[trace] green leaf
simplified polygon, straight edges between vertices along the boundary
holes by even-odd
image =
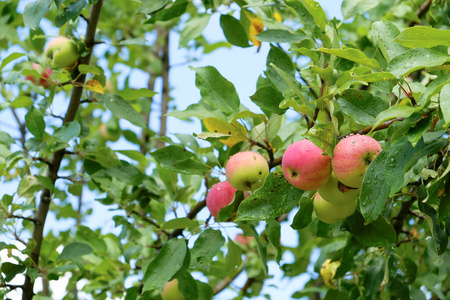
[[[144,292],[149,290],[160,289],[180,270],[183,265],[188,250],[185,241],[181,239],[171,239],[163,246],[155,258],[144,268],[143,289]]]
[[[336,137],[335,130],[334,126],[332,122],[330,122],[323,124],[315,124],[309,131],[302,135],[308,139],[321,149],[325,155],[332,155],[334,148],[336,144]]]
[[[14,279],[17,275],[22,273],[26,270],[26,266],[22,265],[19,265],[8,262],[2,262],[1,267],[1,272],[5,274],[4,282],[9,282]]]
[[[221,15],[220,20],[220,25],[226,38],[228,42],[239,47],[249,47],[248,36],[244,28],[239,20],[230,15]]]
[[[366,299],[372,300],[379,299],[380,290],[380,286],[382,283],[384,277],[385,267],[384,256],[378,256],[371,260],[365,268],[365,276],[363,284],[368,297]]]
[[[15,108],[30,107],[33,105],[33,102],[30,97],[22,95],[18,97],[11,103],[11,107]]]
[[[203,101],[211,106],[215,109],[220,111],[228,115],[239,112],[240,100],[233,84],[227,80],[212,66],[208,66],[206,67],[192,68],[196,73],[196,85],[200,90]]]
[[[272,172],[266,177],[264,185],[253,194],[242,202],[239,207],[236,219],[236,221],[255,220],[268,220],[273,219],[291,211],[295,207],[296,207],[303,193],[303,191],[296,188],[286,181],[282,172]]]
[[[427,86],[426,90],[422,94],[419,99],[418,102],[422,107],[424,107],[428,106],[431,100],[431,97],[438,93],[446,84],[450,83],[450,74],[440,76],[434,80]]]
[[[400,31],[395,24],[384,19],[372,24],[371,31],[372,37],[384,55],[386,60],[389,61],[393,58],[407,51],[407,49],[398,43],[393,40],[400,34]]]
[[[165,115],[173,117],[183,120],[186,120],[192,117],[197,118],[201,120],[208,118],[213,118],[222,120],[226,119],[225,115],[221,112],[212,108],[212,107],[201,100],[197,103],[192,104],[187,107],[184,111],[175,110]]]
[[[171,145],[157,150],[151,153],[152,157],[164,168],[177,172],[187,174],[194,174],[203,175],[209,172],[209,168],[205,166],[203,162],[196,157],[194,153],[188,151],[184,148],[177,146]]]
[[[81,74],[86,74],[90,73],[96,75],[100,75],[102,72],[100,68],[99,67],[91,66],[92,65],[80,64],[82,65],[78,65],[78,69]]]
[[[432,236],[435,242],[435,246],[437,254],[441,255],[447,250],[448,240],[448,233],[444,224],[438,221],[438,216],[436,210],[430,205],[424,201],[428,196],[427,190],[425,186],[421,185],[418,190],[419,202],[419,207],[420,211],[426,215],[428,224],[432,232]]]
[[[124,119],[135,125],[143,128],[147,127],[146,123],[142,115],[135,110],[132,105],[118,95],[105,94],[103,95],[98,95],[103,102],[106,108],[108,108],[114,116],[120,119]]]
[[[31,198],[34,197],[35,193],[41,190],[41,186],[38,180],[35,176],[27,175],[22,178],[22,179],[19,184],[17,192],[19,197]]]
[[[38,140],[42,140],[45,132],[45,122],[42,113],[33,106],[28,112],[25,116],[25,120],[26,126],[30,133],[32,133]]]
[[[208,228],[200,234],[197,240],[196,240],[192,249],[192,254],[196,261],[201,267],[205,265],[210,264],[213,258],[224,244],[225,240],[220,231],[219,230],[215,230]]]
[[[354,236],[349,236],[347,243],[343,249],[342,254],[342,259],[340,265],[336,271],[335,277],[333,278],[340,278],[344,276],[348,271],[350,271],[355,262],[354,259],[355,255],[361,250],[362,246]]]
[[[78,1],[70,3],[68,6],[64,7],[62,12],[58,15],[55,18],[55,26],[57,27],[61,27],[67,22],[70,20],[75,20],[81,13],[87,4],[85,0],[78,0]]]
[[[284,100],[283,95],[276,89],[271,86],[263,86],[258,88],[255,94],[250,97],[253,102],[260,107],[265,114],[270,117],[272,113],[278,114],[280,115],[285,113],[286,109],[279,108],[280,103]]]
[[[136,90],[128,88],[125,88],[119,92],[119,94],[123,99],[128,101],[133,100],[135,100],[141,98],[150,98],[157,94],[157,93],[145,88],[137,89]]]
[[[283,94],[291,90],[299,94],[298,90],[300,89],[300,83],[296,81],[295,76],[295,69],[290,56],[282,50],[275,46],[271,45],[271,49],[268,54],[266,64],[267,69],[265,73],[267,77],[277,89],[281,91]],[[300,94],[299,97],[301,99],[304,97]]]
[[[281,228],[280,223],[273,219],[267,221],[266,231],[268,240],[275,248],[277,252],[276,259],[276,260],[279,265],[282,256],[282,252],[280,240],[281,236]]]
[[[387,71],[390,72],[396,76],[407,76],[412,72],[426,67],[430,67],[439,66],[445,63],[450,59],[449,54],[437,51],[424,48],[414,48],[416,49],[411,49],[393,58],[388,64]]]
[[[450,46],[450,29],[442,30],[430,27],[424,26],[415,26],[410,28],[405,29],[401,34],[396,37],[394,41],[406,47],[411,48],[416,48],[421,47],[426,48],[430,48],[441,45]]]
[[[290,225],[292,228],[297,230],[302,229],[306,227],[310,224],[312,220],[313,206],[313,201],[308,197],[302,197],[300,200],[300,208],[296,214],[291,225]]]
[[[368,92],[354,89],[348,89],[343,92],[339,95],[337,95],[337,100],[340,107],[343,112],[348,115],[354,119],[356,123],[367,126],[372,125],[379,113],[389,108],[389,104],[380,98],[377,97]]]
[[[98,231],[95,231],[90,228],[86,226],[78,226],[77,228],[76,235],[76,239],[78,242],[82,242],[89,245],[98,253],[104,253],[109,250],[108,249],[104,238]]]
[[[2,60],[0,67],[0,71],[4,69],[3,68],[11,62],[17,59],[26,55],[27,54],[14,52],[6,57],[6,58]]]
[[[125,161],[120,161],[120,165],[111,167],[103,171],[105,173],[105,177],[107,175],[114,177],[120,181],[126,184],[137,186],[141,184],[145,177],[145,175],[135,166]]]
[[[196,282],[197,282],[192,276],[189,272],[183,272],[181,276],[176,276],[178,280],[178,287],[180,291],[184,297],[184,299],[191,299],[195,300],[198,299],[198,290]]]
[[[302,1],[304,6],[309,12],[313,17],[315,21],[315,24],[319,26],[322,30],[324,33],[325,31],[327,19],[326,15],[319,3],[313,0],[304,0]]]
[[[450,126],[450,84],[445,84],[440,93],[440,110],[442,113],[445,122],[444,127],[445,128],[449,126]]]
[[[308,38],[308,36],[302,31],[291,32],[291,31],[280,29],[268,29],[256,35],[255,34],[255,38],[262,42],[281,43],[294,43],[299,42]]]
[[[26,5],[23,15],[23,18],[25,26],[31,29],[37,29],[41,21],[44,17],[48,10],[50,5],[53,1],[51,0],[37,0]]]
[[[183,29],[180,34],[180,38],[179,45],[180,48],[185,47],[188,43],[190,41],[200,36],[208,24],[209,20],[211,16],[210,14],[203,13],[197,15],[191,19],[187,22],[186,23]]]
[[[241,248],[235,243],[230,239],[228,241],[228,250],[227,254],[225,258],[225,264],[227,272],[227,275],[231,278],[232,278],[239,272],[239,268],[242,263],[242,259],[241,257],[243,252]]]
[[[145,24],[153,24],[157,22],[164,21],[168,21],[179,17],[184,14],[188,6],[189,1],[185,0],[176,0],[175,2],[169,1],[165,2],[162,6],[160,6],[161,2],[160,0],[157,0],[153,7],[150,3],[150,7],[145,8],[145,10],[149,11],[159,6],[161,9],[166,3],[171,3],[171,5],[154,13],[151,18],[146,21],[145,20]]]
[[[155,12],[161,9],[169,3],[172,2],[169,0],[141,0],[140,3],[140,7],[139,11],[144,14],[150,14]]]
[[[14,139],[6,132],[0,131],[0,144],[2,144],[6,146],[8,146],[13,143],[14,143]]]
[[[343,0],[341,6],[341,11],[345,21],[356,16],[361,15],[366,12],[380,4],[380,2],[379,1],[371,0]]]
[[[353,215],[347,218],[343,225],[343,229],[348,231],[362,244],[368,247],[383,247],[389,250],[394,249],[396,241],[396,234],[394,228],[382,217],[380,217],[371,223],[366,225],[364,223],[364,218],[358,213],[354,213]]]
[[[301,20],[310,35],[313,36],[314,29],[316,28],[316,25],[314,17],[311,14],[306,8],[302,2],[297,0],[285,0],[284,2],[288,7],[291,12],[300,20]]]
[[[345,58],[346,59],[360,64],[365,65],[378,70],[381,70],[378,61],[374,59],[371,59],[364,54],[361,50],[352,48],[339,49],[335,49],[320,48],[318,51],[339,57]]]
[[[395,118],[405,118],[411,116],[416,110],[417,112],[417,108],[413,107],[405,106],[401,105],[397,105],[389,108],[385,110],[378,114],[378,115],[373,122],[373,130],[379,125],[384,122]]]
[[[163,230],[182,229],[192,227],[197,227],[201,224],[198,221],[187,218],[178,218],[170,220],[162,225],[162,226],[158,229]]]
[[[85,255],[89,254],[93,252],[93,249],[88,244],[79,242],[74,242],[65,246],[58,258],[58,260],[69,260],[69,259],[73,260]]]
[[[62,142],[66,143],[73,139],[74,138],[79,137],[81,131],[81,127],[78,122],[74,121],[73,122],[69,122],[65,124],[60,128],[59,128],[54,132],[53,137],[58,140]]]

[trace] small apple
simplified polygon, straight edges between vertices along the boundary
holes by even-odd
[[[63,69],[62,68],[72,69],[75,67],[79,57],[78,49],[74,41],[62,36],[60,36],[55,38],[49,42],[45,49],[45,56],[49,59],[51,67]]]
[[[52,83],[48,80],[51,74],[52,74],[52,70],[48,67],[44,71],[43,67],[36,63],[32,63],[32,68],[38,72],[40,76],[41,77],[35,78],[34,76],[30,75],[26,76],[26,80],[29,80],[34,83],[34,84],[43,86],[45,88],[50,88]]]
[[[361,135],[357,135],[349,136],[340,141],[335,147],[332,160],[332,168],[338,180],[349,187],[360,188],[365,174],[370,164],[382,150],[380,144],[373,138],[365,135]]]
[[[234,198],[236,191],[236,189],[231,186],[227,181],[223,181],[225,182],[220,182],[213,185],[210,189],[206,198],[206,204],[211,214],[216,218],[217,218],[219,211],[224,207],[230,204]]]
[[[314,209],[318,218],[323,222],[329,224],[333,224],[343,220],[354,213],[357,207],[357,201],[349,202],[351,203],[337,205],[329,202],[325,200],[321,197],[319,193],[316,193],[313,204]]]
[[[269,167],[264,157],[258,153],[250,151],[236,153],[229,159],[226,165],[226,174],[227,180],[230,184],[230,185],[238,190],[247,191],[253,191],[263,186],[265,178],[269,173]]]
[[[331,259],[327,259],[322,265],[320,271],[320,273],[322,277],[325,284],[330,287],[333,288],[335,283],[335,279],[333,279],[336,273],[336,271],[340,265],[340,262],[338,261],[331,262]]]
[[[323,186],[318,189],[318,192],[322,198],[331,203],[338,205],[342,204],[346,204],[355,201],[359,197],[360,189],[351,188],[339,182],[335,176],[333,171],[330,178]]]
[[[178,279],[174,279],[170,281],[164,286],[161,296],[163,300],[184,300],[185,298],[183,294],[179,291],[178,284]]]
[[[249,246],[250,242],[255,238],[252,236],[246,236],[242,234],[238,234],[235,238],[235,242],[244,246]]]
[[[294,186],[302,190],[309,191],[317,189],[327,182],[331,174],[330,156],[323,155],[323,151],[313,143],[306,139],[295,142],[288,147],[283,156],[282,163],[283,172],[286,180]]]

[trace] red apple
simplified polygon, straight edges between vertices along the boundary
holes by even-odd
[[[245,236],[242,234],[238,234],[235,239],[235,242],[240,244],[244,246],[248,246],[250,243],[254,238],[253,236]]]
[[[360,189],[351,188],[339,182],[335,176],[333,171],[330,178],[323,186],[318,189],[318,192],[322,198],[331,203],[339,205],[340,204],[346,204],[355,201],[359,197]]]
[[[335,148],[332,160],[332,167],[337,179],[344,184],[350,187],[356,188],[360,188],[365,174],[370,164],[382,150],[380,145],[374,138],[364,135],[354,135],[345,138],[338,143]]]
[[[162,300],[184,300],[185,298],[183,294],[179,291],[178,285],[178,281],[179,280],[175,279],[170,281],[164,286],[161,296]]]
[[[309,191],[317,189],[326,183],[330,177],[331,171],[330,156],[323,155],[323,151],[309,140],[305,139],[300,141],[295,142],[288,147],[283,156],[282,163],[283,172],[286,179],[294,186],[302,190]]]
[[[206,200],[206,204],[211,214],[216,218],[220,210],[224,207],[230,204],[234,198],[236,191],[236,189],[231,186],[227,181],[223,181],[225,182],[220,182],[213,185],[209,191]]]
[[[36,78],[34,76],[30,75],[26,76],[26,80],[31,80],[34,84],[43,86],[45,88],[50,88],[51,84],[51,83],[48,79],[52,73],[52,70],[48,67],[47,67],[44,72],[42,65],[41,67],[39,64],[33,63],[32,64],[33,69],[37,71],[40,75],[40,77]]]
[[[265,178],[269,173],[269,167],[264,157],[258,153],[250,151],[240,152],[232,156],[228,161],[226,165],[226,172],[227,180],[231,186],[238,190],[247,191],[253,191],[263,186]]]
[[[313,204],[314,209],[318,218],[324,223],[333,224],[343,220],[354,213],[357,207],[357,201],[349,202],[351,203],[337,205],[329,202],[325,200],[321,197],[319,193],[316,193]]]

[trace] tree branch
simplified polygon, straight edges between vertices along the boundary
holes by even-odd
[[[51,200],[51,191],[45,188],[44,188],[41,195],[38,209],[36,215],[36,219],[39,223],[35,224],[32,237],[36,244],[35,248],[32,250],[30,258],[33,264],[38,266],[43,238],[43,232],[45,223],[50,206]],[[79,64],[89,64],[93,50],[92,48],[94,44],[97,25],[103,3],[103,0],[98,0],[96,4],[92,5],[90,13],[89,22],[86,30],[85,39],[85,46],[90,50],[88,55],[79,59]],[[83,90],[83,85],[86,78],[85,74],[80,75],[75,73],[74,78],[78,77],[76,83],[73,88],[69,105],[63,123],[65,124],[74,120],[78,110]],[[65,148],[54,153],[49,168],[48,176],[54,184],[58,176],[58,172],[65,153]],[[30,276],[26,276],[24,285],[23,286],[23,300],[31,300],[34,295],[33,289],[34,283]]]
[[[160,127],[159,136],[162,137],[166,135],[167,125],[167,116],[166,116],[168,109],[168,104],[170,100],[169,93],[170,86],[169,83],[169,72],[170,68],[169,53],[169,30],[165,29],[158,29],[162,31],[161,35],[164,39],[164,44],[162,48],[162,80],[163,82],[162,87],[161,104]],[[164,142],[158,140],[157,148],[161,148],[164,147]]]
[[[418,10],[415,13],[419,19],[428,11],[432,3],[432,0],[426,0],[424,4],[422,4]],[[417,22],[413,20],[410,20],[408,23],[408,27],[413,27]]]

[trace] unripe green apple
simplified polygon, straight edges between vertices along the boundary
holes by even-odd
[[[45,56],[49,59],[51,67],[58,68],[73,68],[78,61],[79,55],[75,42],[65,37],[60,36],[55,38],[49,42],[45,49]]]
[[[40,76],[41,77],[35,78],[35,76],[30,75],[26,76],[26,80],[30,80],[31,81],[36,85],[40,85],[44,87],[44,88],[48,88],[51,86],[51,82],[48,79],[52,73],[52,70],[48,67],[47,67],[44,72],[44,68],[38,64],[34,63],[32,63],[32,68],[38,72]]]
[[[343,220],[354,213],[357,207],[357,201],[349,202],[351,203],[337,205],[329,202],[325,200],[317,193],[316,193],[313,204],[314,209],[318,218],[323,222],[329,224],[333,224]]]
[[[178,279],[174,279],[170,281],[164,286],[161,296],[163,300],[185,300],[185,298],[183,294],[179,291],[178,284]]]
[[[330,178],[323,186],[318,189],[318,193],[319,193],[321,197],[327,201],[337,205],[346,204],[355,201],[358,197],[361,189],[350,188],[339,182],[335,176],[333,171]]]
[[[269,167],[264,157],[258,153],[250,151],[236,153],[229,159],[226,165],[226,174],[227,180],[230,184],[230,185],[238,190],[247,191],[253,191],[263,186],[265,178],[269,173]]]
[[[361,135],[357,135],[349,136],[340,141],[335,147],[332,160],[332,167],[337,179],[344,184],[350,187],[356,188],[360,188],[365,174],[370,164],[382,150],[380,144],[373,138],[365,135]]]
[[[289,182],[294,186],[302,190],[309,191],[317,189],[327,182],[331,174],[331,157],[323,155],[323,151],[313,143],[306,139],[295,142],[288,147],[283,156],[282,163],[283,172],[286,179]]]
[[[216,218],[217,218],[219,211],[224,207],[230,204],[234,198],[236,191],[236,189],[231,186],[227,181],[223,181],[225,182],[220,182],[213,185],[210,189],[206,198],[206,204],[211,214]]]

